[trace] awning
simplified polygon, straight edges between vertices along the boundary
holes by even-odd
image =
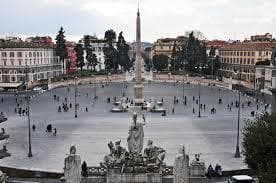
[[[17,88],[23,84],[24,83],[1,83],[0,81],[0,88]]]

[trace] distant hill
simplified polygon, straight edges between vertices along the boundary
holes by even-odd
[[[143,51],[146,47],[151,47],[154,45],[152,43],[148,42],[141,42],[141,45]],[[135,42],[133,42],[129,44],[132,46],[135,46]]]

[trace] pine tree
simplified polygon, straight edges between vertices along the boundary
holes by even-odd
[[[84,38],[84,48],[86,52],[86,55],[87,65],[89,68],[90,66],[92,71],[92,67],[95,72],[96,65],[99,63],[96,56],[93,52],[92,45],[91,47],[90,41],[90,37],[89,35],[85,35]]]
[[[117,44],[118,56],[118,62],[119,64],[123,69],[125,71],[130,69],[130,59],[128,54],[129,50],[129,46],[126,42],[122,34],[122,32],[120,32],[118,38]]]
[[[66,46],[66,42],[64,34],[65,32],[62,26],[59,31],[57,36],[56,37],[56,46],[55,51],[57,56],[59,56],[60,60],[63,64],[63,70],[64,68],[64,63],[65,59],[69,58],[68,57],[68,54]],[[67,64],[67,69],[65,70],[68,70],[69,65],[67,62],[66,66]]]
[[[74,49],[76,53],[77,59],[77,67],[81,69],[81,73],[82,73],[84,65],[85,65],[84,60],[83,54],[84,54],[83,48],[82,44],[77,44]]]
[[[169,57],[166,55],[160,54],[162,55],[154,55],[153,58],[153,64],[155,69],[159,71],[160,71],[164,70],[168,68],[168,63]]]
[[[118,67],[118,54],[117,50],[113,47],[113,43],[116,39],[116,33],[111,29],[112,30],[107,30],[105,33],[105,37],[106,45],[103,50],[104,54],[105,62],[105,67],[108,71],[113,70],[113,71],[117,71]]]

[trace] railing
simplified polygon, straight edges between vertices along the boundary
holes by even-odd
[[[88,167],[88,175],[91,176],[105,176],[107,172],[107,169],[103,167],[94,166],[92,167]],[[173,175],[173,166],[167,166],[163,168],[162,171],[162,175],[165,176],[169,175]]]

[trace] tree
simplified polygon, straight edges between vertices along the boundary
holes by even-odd
[[[105,33],[104,39],[105,39],[108,44],[109,47],[111,47],[114,40],[116,40],[116,34],[114,30],[110,29],[111,30],[107,30]]]
[[[94,72],[96,70],[96,66],[97,66],[99,62],[97,58],[96,54],[93,53],[92,56],[93,57],[89,60],[92,62],[89,62],[89,66],[93,67]]]
[[[153,58],[153,64],[155,69],[159,71],[161,71],[165,69],[167,69],[168,65],[168,63],[169,57],[166,55],[160,54],[162,55],[154,55]]]
[[[122,34],[122,32],[120,32],[118,38],[117,44],[118,56],[118,61],[119,65],[123,68],[124,71],[128,70],[129,72],[130,66],[130,59],[128,54],[129,50],[129,46],[126,42]]]
[[[175,71],[179,71],[180,69],[184,70],[185,63],[186,57],[186,44],[183,44],[178,46],[174,43],[173,51],[172,52],[172,56],[170,64],[171,64],[170,70],[173,71],[174,71],[175,68]]]
[[[104,48],[103,50],[104,54],[105,62],[104,61],[105,67],[106,69],[110,71],[110,70],[117,71],[118,67],[118,55],[117,51],[113,46],[113,41],[116,40],[116,33],[111,29],[112,30],[107,30],[105,33],[105,40],[107,44]]]
[[[207,64],[207,60],[206,45],[194,37],[194,33],[192,31],[189,35],[189,39],[187,44],[186,55],[187,66],[186,67],[189,71],[194,72],[198,72],[202,69],[198,69],[201,67],[205,68],[205,67]]]
[[[94,72],[96,69],[96,65],[99,63],[96,56],[93,52],[92,47],[90,43],[90,37],[89,35],[85,35],[84,38],[84,49],[86,50],[86,54],[87,66],[90,67],[91,67],[91,71],[93,67]]]
[[[260,183],[269,183],[276,182],[276,126],[275,122],[276,120],[276,116],[274,116],[267,114],[260,116],[253,120],[247,120],[246,124],[243,130],[243,153],[245,156],[245,162],[249,167],[257,172]]]
[[[66,60],[68,58],[68,54],[66,46],[66,42],[64,34],[66,32],[62,29],[64,28],[62,26],[59,31],[57,36],[56,37],[56,46],[55,50],[57,57],[58,55],[60,59],[63,64],[63,70],[64,68],[64,64],[65,58]],[[67,68],[66,70],[68,69],[69,65],[67,62],[66,66],[67,64]]]
[[[84,61],[84,57],[83,55],[84,53],[82,44],[77,44],[74,49],[76,53],[77,59],[76,63],[77,62],[76,66],[77,64],[77,67],[81,69],[81,74],[83,70],[83,66],[85,65]]]

